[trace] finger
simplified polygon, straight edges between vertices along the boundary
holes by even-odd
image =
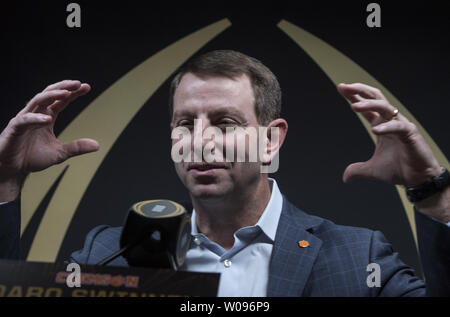
[[[337,85],[337,89],[338,91],[341,95],[352,103],[354,103],[360,101],[361,97],[356,93],[351,93],[348,89],[346,84],[342,83],[341,83]]]
[[[359,83],[355,83],[351,84],[339,84],[338,86],[338,90],[343,96],[347,98],[348,95],[353,95],[357,94],[363,97],[363,98],[372,99],[386,99],[385,97],[380,90],[371,86],[365,84]]]
[[[28,103],[26,107],[19,112],[19,114],[22,114],[35,111],[37,107],[42,106],[46,107],[47,106],[52,104],[55,100],[68,98],[70,96],[70,92],[66,90],[52,90],[50,91],[42,92],[38,94]]]
[[[365,99],[357,94],[353,94],[347,93],[345,92],[345,88],[343,88],[345,84],[342,84],[338,85],[338,90],[341,94],[342,95],[352,103],[356,103],[365,100]],[[375,112],[370,111],[360,112],[363,116],[368,122],[372,124],[380,116]]]
[[[368,162],[358,162],[356,163],[350,164],[345,170],[343,174],[343,179],[344,183],[347,183],[355,179],[360,178],[371,178],[371,170],[369,166]]]
[[[57,90],[67,90],[71,91],[79,89],[80,85],[81,87],[81,82],[77,80],[64,80],[50,85],[45,88],[44,91]]]
[[[347,99],[352,103],[355,103],[364,100],[364,98],[363,98],[357,94],[347,94],[342,91],[341,96],[342,94],[343,96],[343,97]],[[339,92],[341,92],[341,90],[338,89]]]
[[[74,156],[82,155],[88,153],[97,151],[99,148],[99,143],[96,141],[92,139],[82,138],[62,145],[63,149],[67,156],[65,159],[67,159]]]
[[[79,97],[84,95],[88,93],[91,89],[91,87],[87,84],[82,84],[79,88],[78,90],[71,92],[70,96],[68,98],[61,100],[57,100],[47,108],[50,110],[55,114],[57,114],[64,110],[70,103]]]
[[[376,124],[380,117],[380,116],[377,112],[369,111],[365,111],[361,112],[358,112],[372,125]]]
[[[391,120],[395,114],[395,110],[396,108],[389,104],[387,100],[386,100],[365,99],[365,100],[354,103],[351,106],[354,111],[359,112],[371,111],[379,113],[383,118],[387,120]]]
[[[51,116],[39,113],[26,113],[19,116],[14,117],[10,122],[8,126],[13,132],[17,133],[21,133],[30,128],[35,127],[45,126],[53,120]]]
[[[413,134],[417,131],[417,127],[412,123],[407,121],[399,120],[390,120],[390,121],[383,123],[380,124],[373,127],[372,128],[373,133],[377,135],[396,134],[404,137],[408,137],[408,136]]]

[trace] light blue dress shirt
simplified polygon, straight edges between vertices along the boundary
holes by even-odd
[[[269,272],[269,265],[275,237],[282,208],[283,198],[275,180],[268,178],[272,185],[272,190],[269,202],[259,220],[255,225],[239,229],[234,234],[235,243],[230,250],[226,250],[216,243],[211,241],[204,235],[198,232],[196,224],[196,214],[194,209],[191,217],[192,227],[191,231],[193,239],[184,264],[180,270],[199,272],[212,272],[221,274],[218,292],[218,296],[225,297],[266,297]]]

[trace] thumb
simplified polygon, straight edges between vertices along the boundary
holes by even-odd
[[[371,176],[370,170],[368,162],[358,162],[356,163],[350,164],[345,170],[343,174],[343,179],[344,183],[347,183],[355,179],[360,178],[370,178]]]
[[[62,145],[63,149],[67,154],[67,158],[65,159],[76,156],[81,155],[88,153],[97,151],[99,148],[99,143],[96,141],[92,139],[82,138],[83,139],[78,139],[68,143],[66,143]]]

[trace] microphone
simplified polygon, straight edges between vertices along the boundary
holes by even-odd
[[[130,266],[161,268],[170,268],[176,270],[184,263],[191,240],[191,222],[190,217],[183,206],[175,202],[168,200],[149,200],[136,203],[131,206],[128,212],[123,228],[120,239],[120,249],[116,252],[99,262],[98,265],[105,265],[121,255],[125,258]]]

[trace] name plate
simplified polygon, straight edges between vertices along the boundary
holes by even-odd
[[[49,263],[0,260],[0,297],[167,297],[216,296],[220,275],[215,273],[200,273],[177,271],[165,269],[109,267],[86,265],[71,265],[60,263]]]

